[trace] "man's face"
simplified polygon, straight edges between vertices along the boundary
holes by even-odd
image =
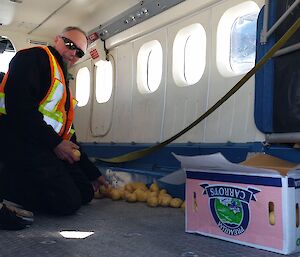
[[[63,59],[68,65],[70,67],[79,60],[81,55],[85,53],[87,48],[87,40],[84,34],[77,30],[72,30],[66,32],[59,36],[56,36],[55,41],[55,49],[59,52]]]

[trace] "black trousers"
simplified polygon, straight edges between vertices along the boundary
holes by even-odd
[[[90,172],[87,165],[82,165],[81,161],[74,164],[70,164],[57,158],[53,151],[37,144],[26,144],[23,149],[16,149],[15,154],[7,154],[4,157],[4,165],[0,177],[0,194],[3,198],[20,204],[26,209],[34,211],[40,211],[58,215],[66,215],[74,213],[81,205],[89,203],[93,199],[94,193],[91,180],[95,178],[95,171]]]
[[[1,162],[1,158],[0,160],[0,178],[1,176],[1,175],[3,167],[3,163]],[[1,189],[0,192],[0,203],[4,202],[3,201],[3,199],[1,193]],[[1,151],[0,154],[1,156]]]

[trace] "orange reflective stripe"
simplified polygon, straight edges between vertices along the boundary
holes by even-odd
[[[9,70],[4,76],[2,82],[0,84],[0,92],[4,93],[4,90],[5,86],[8,76]]]
[[[6,114],[5,101],[5,95],[4,90],[5,86],[8,76],[8,72],[7,72],[4,77],[0,85],[0,116],[4,114]]]
[[[54,83],[55,82],[54,65],[52,58],[53,55],[52,54],[48,48],[46,47],[38,46],[38,47],[43,49],[47,52],[49,59],[51,74],[51,87],[49,88],[52,88],[52,86]],[[43,103],[49,96],[52,90],[48,90],[47,94],[45,96],[41,101],[40,103]]]
[[[75,108],[73,98],[71,90],[69,90],[70,94],[70,106],[67,118],[66,124],[66,128],[65,132],[63,136],[64,139],[70,139],[71,135],[74,133],[70,134],[73,121],[74,117],[74,106]]]

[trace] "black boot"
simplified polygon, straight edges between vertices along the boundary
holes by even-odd
[[[32,224],[33,220],[26,217],[18,216],[18,214],[14,211],[10,210],[5,204],[3,204],[1,209],[0,210],[0,229],[11,230],[18,230],[23,229],[27,227]]]

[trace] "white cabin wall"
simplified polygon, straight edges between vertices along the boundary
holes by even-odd
[[[79,141],[86,142],[130,142],[132,135],[132,108],[133,86],[133,78],[132,74],[133,60],[133,49],[132,42],[121,46],[117,49],[113,49],[110,53],[109,57],[112,62],[115,69],[114,74],[114,86],[112,96],[107,103],[97,103],[95,96],[91,97],[90,100],[92,103],[93,109],[90,115],[88,106],[77,108],[76,113],[77,119],[74,121],[77,132],[78,128],[78,124],[80,124],[80,130],[83,130],[89,134],[83,138],[82,133],[77,134]],[[85,113],[80,113],[80,109],[85,109]],[[83,115],[86,120],[83,122]],[[94,87],[93,92],[96,91]]]
[[[111,141],[116,142],[131,142],[132,130],[132,115],[133,81],[133,76],[132,72],[133,62],[133,49],[132,44],[125,44],[109,52],[114,56],[116,71],[115,84],[114,89],[115,91],[114,100],[113,123],[111,131],[103,140],[107,142]]]
[[[168,49],[166,44],[167,40],[167,31],[165,28],[138,39],[133,42],[133,54],[134,58],[133,65],[133,81],[132,116],[131,136],[131,140],[139,143],[146,142],[155,142],[160,140],[162,131],[163,120],[165,109],[164,110],[166,83],[166,78],[165,80],[167,69],[166,60]],[[156,39],[161,45],[163,53],[163,68],[162,77],[159,88],[155,92],[147,94],[141,94],[138,89],[137,82],[137,57],[139,50],[145,42],[146,42]]]
[[[200,13],[176,23],[168,26],[168,73],[167,77],[166,106],[164,125],[164,130],[163,139],[171,137],[186,127],[201,115],[207,109],[207,98],[209,91],[209,80],[211,57],[210,59],[211,43],[211,37],[210,22],[211,10],[205,10]],[[175,84],[172,73],[173,59],[172,48],[173,50],[173,43],[177,33],[179,30],[194,23],[199,23],[205,28],[207,40],[206,61],[206,65],[205,70],[199,82],[191,86],[180,87]],[[194,142],[204,142],[205,128],[206,119],[198,125],[190,131],[177,140],[176,142],[185,142],[189,141]]]
[[[184,6],[192,2],[196,6],[193,11],[190,7],[190,14],[176,22],[171,23],[144,35],[143,30],[130,39],[125,30],[124,41],[112,37],[110,53],[115,61],[115,86],[110,104],[99,104],[94,102],[93,106],[94,110],[92,124],[97,127],[103,126],[108,120],[112,120],[110,130],[104,135],[93,136],[89,127],[90,122],[86,122],[79,128],[85,130],[84,134],[80,132],[79,141],[88,142],[114,142],[118,143],[129,142],[155,142],[167,139],[186,127],[203,113],[223,96],[240,80],[243,76],[229,77],[224,77],[219,73],[216,63],[216,33],[218,23],[222,15],[227,9],[245,1],[237,0],[216,1],[204,1],[205,8],[200,8],[200,2],[190,1],[184,2]],[[176,142],[204,142],[208,143],[221,142],[243,142],[264,141],[264,135],[258,131],[254,123],[254,76],[240,90],[216,111],[194,128],[179,138]],[[192,86],[186,87],[177,87],[174,82],[172,74],[172,51],[173,41],[179,29],[198,21],[205,28],[207,39],[206,64],[204,73],[199,82]],[[146,95],[141,94],[137,88],[136,75],[136,68],[137,56],[140,46],[151,40],[157,40],[161,43],[163,50],[163,74],[159,89],[154,93]],[[82,115],[88,115],[77,111],[78,121],[82,122]],[[159,22],[164,13],[151,19]],[[261,8],[263,0],[257,0],[256,2]],[[97,113],[107,107],[110,111]],[[174,7],[176,11],[180,10],[180,5]],[[141,29],[142,23],[136,26]],[[135,26],[129,30],[136,30]],[[167,11],[170,15],[172,9]],[[210,7],[209,2],[213,3]]]
[[[93,95],[91,101],[92,101],[91,106],[90,113],[86,112],[86,114],[89,118],[90,122],[90,132],[93,137],[103,137],[109,133],[111,129],[113,115],[113,111],[114,97],[110,98],[106,103],[103,103],[99,104],[96,99],[95,95]],[[95,83],[91,84],[92,92],[95,92],[96,88],[95,87]],[[93,77],[93,81],[96,81],[95,75],[96,67],[94,67]],[[114,91],[113,94],[114,96]]]

